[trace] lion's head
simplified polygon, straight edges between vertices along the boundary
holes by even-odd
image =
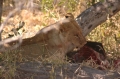
[[[80,28],[73,18],[69,18],[64,20],[61,22],[60,32],[62,33],[60,35],[64,37],[60,37],[65,40],[63,41],[65,45],[65,47],[68,47],[66,49],[69,51],[73,50],[74,48],[78,48],[79,49],[86,43],[86,39],[85,38],[82,34],[81,28]]]

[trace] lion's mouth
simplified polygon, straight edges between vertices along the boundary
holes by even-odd
[[[73,43],[72,44],[72,51],[76,51],[80,49],[81,48]]]
[[[73,51],[77,51],[80,50],[80,46],[79,48],[78,46],[74,48]]]
[[[70,43],[69,48],[68,46],[68,51],[77,51],[81,49],[79,48],[82,48],[86,43],[83,44],[79,46],[80,45],[75,45],[74,43]]]

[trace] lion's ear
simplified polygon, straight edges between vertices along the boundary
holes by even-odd
[[[74,17],[72,13],[67,13],[65,16],[65,18],[70,18],[74,19]]]
[[[58,23],[60,23],[59,27],[60,25],[60,32],[62,33],[63,32],[67,32],[71,30],[72,30],[73,26],[73,23],[72,23],[74,19],[74,17],[71,13],[67,13],[65,16],[66,18]]]

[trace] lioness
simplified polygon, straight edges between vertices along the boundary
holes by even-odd
[[[74,19],[74,18],[69,15],[70,16],[65,15],[68,16],[64,19],[56,23],[46,27],[42,29],[34,36],[30,38],[25,39],[24,38],[22,43],[21,46],[16,50],[19,50],[22,54],[26,56],[26,55],[36,58],[40,56],[40,57],[43,56],[48,56],[46,57],[54,55],[57,57],[57,53],[59,58],[60,57],[64,58],[65,54],[70,51],[74,49],[74,48],[78,48],[78,49],[82,47],[86,42],[85,38],[83,37],[81,29],[78,25]]]

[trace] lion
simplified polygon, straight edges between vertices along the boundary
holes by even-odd
[[[45,57],[56,56],[57,58],[60,57],[60,59],[64,59],[66,53],[71,51],[75,48],[80,49],[85,43],[86,45],[86,40],[84,36],[82,35],[82,31],[80,27],[76,22],[73,17],[74,16],[69,13],[70,14],[66,15],[64,19],[57,22],[42,29],[36,33],[36,35],[30,38],[27,38],[22,40],[22,44],[17,49],[22,55],[34,58]],[[12,44],[14,43],[9,43]]]

